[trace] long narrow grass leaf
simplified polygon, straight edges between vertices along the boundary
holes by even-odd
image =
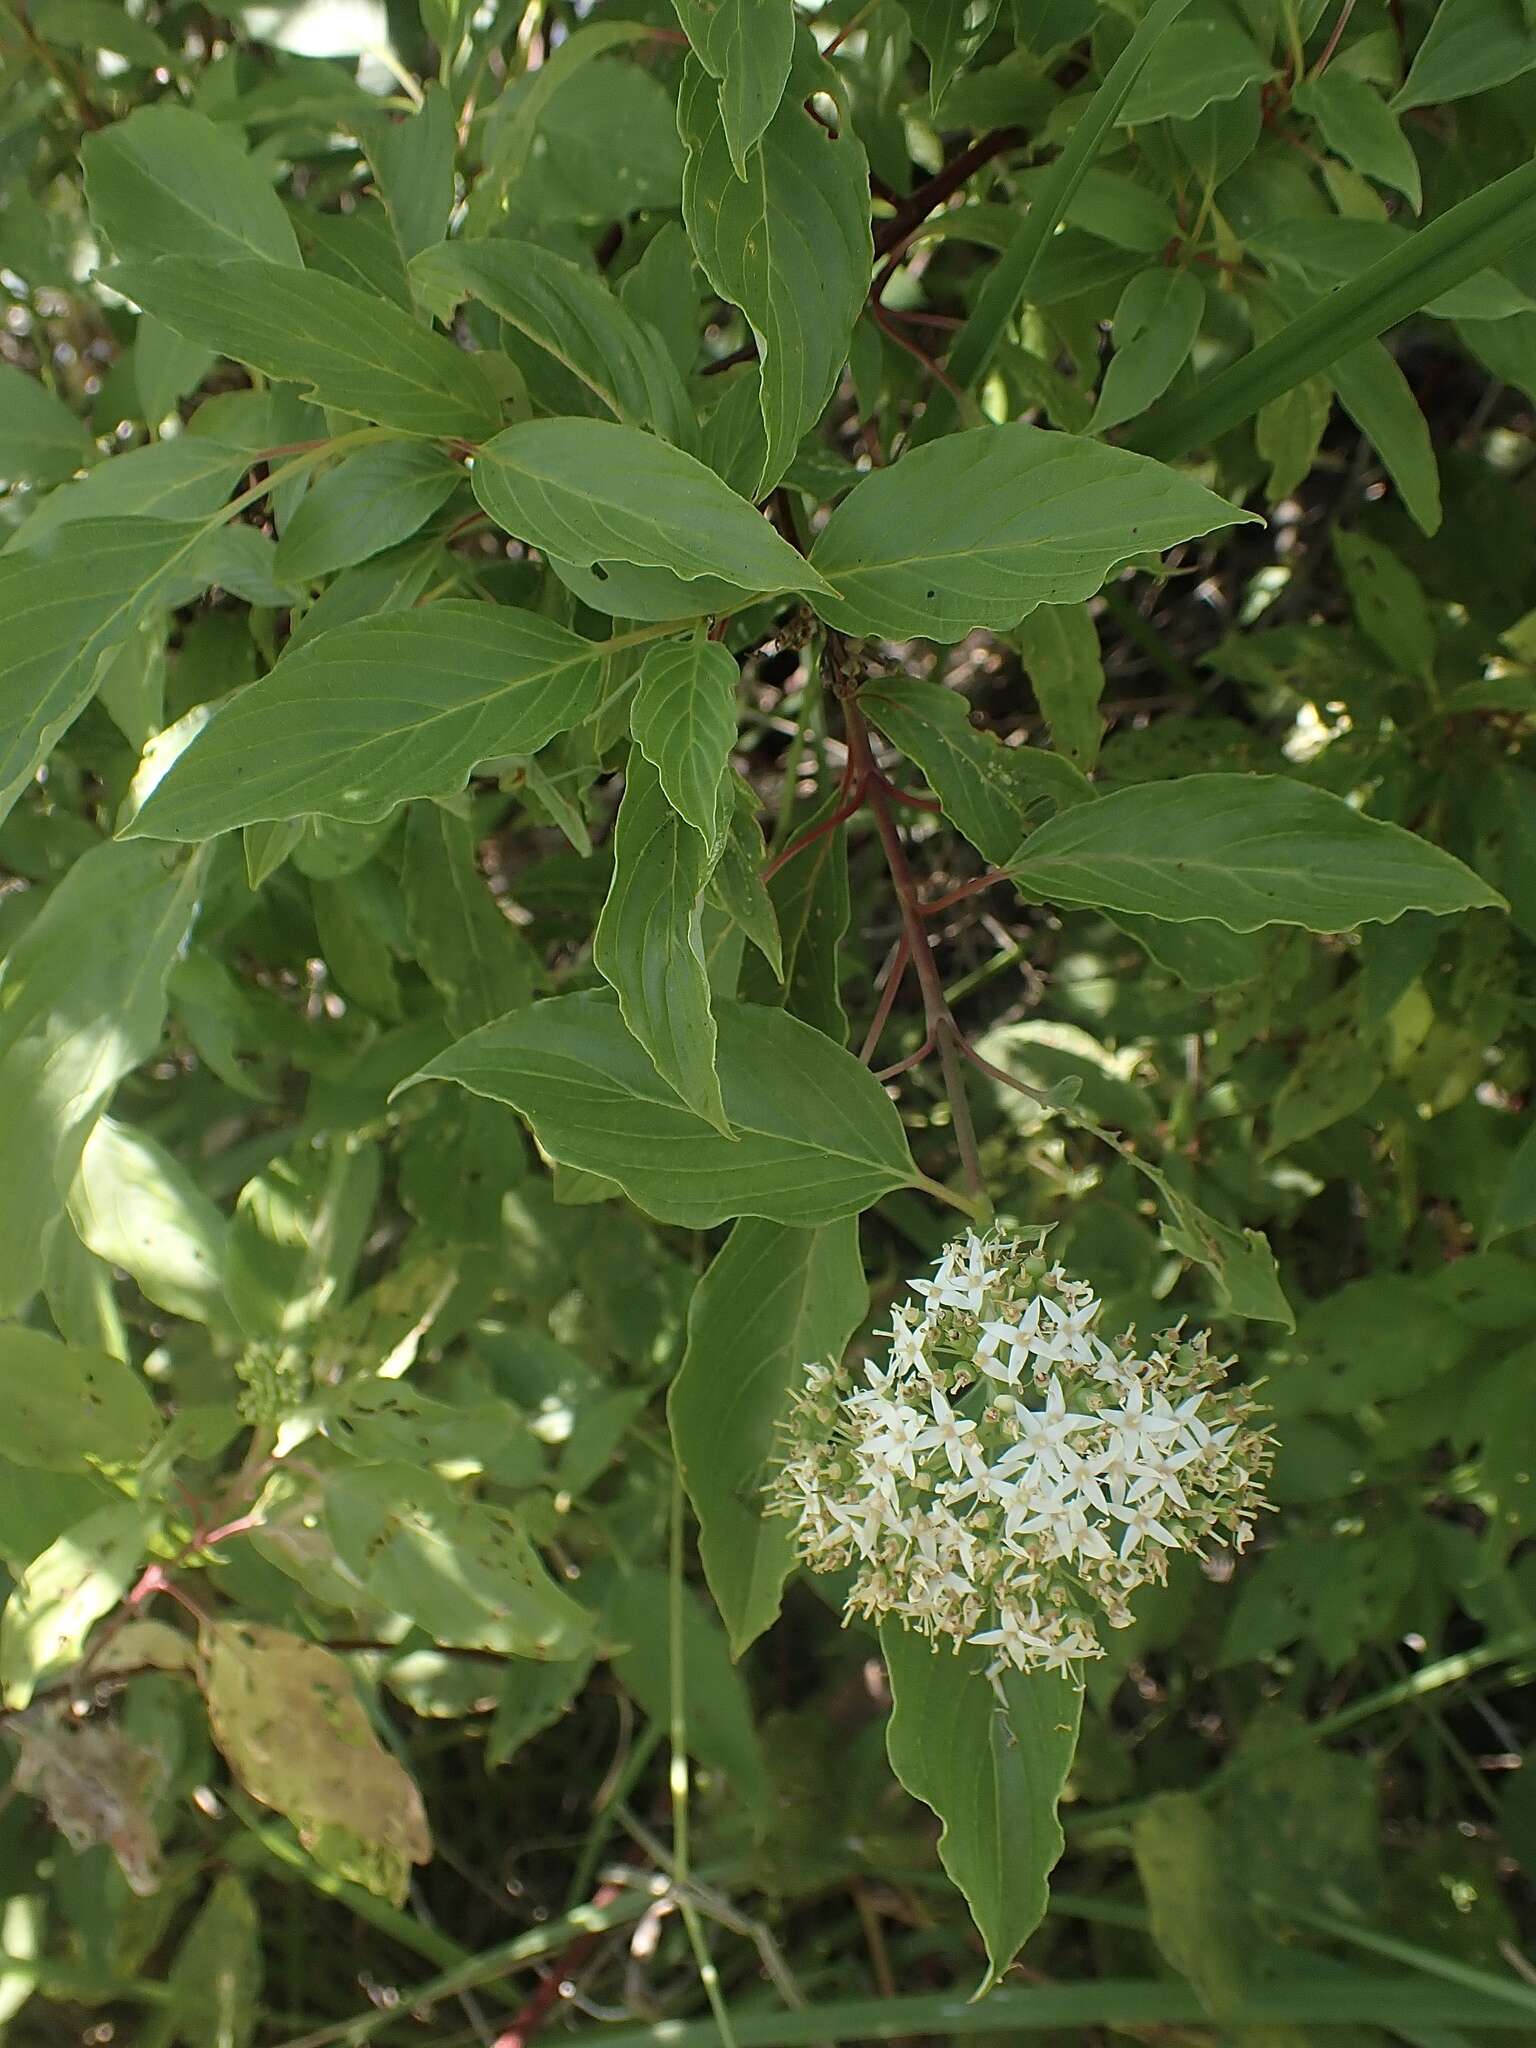
[[[1536,161],[1519,167],[1450,209],[1352,281],[1334,291],[1189,396],[1152,415],[1126,441],[1138,451],[1168,462],[1212,441],[1350,351],[1423,308],[1536,233]]]
[[[1189,4],[1189,0],[1157,0],[1099,86],[1013,238],[989,274],[946,362],[950,385],[967,391],[984,371],[1025,293],[1037,260],[1055,232],[1157,42]],[[912,439],[925,442],[952,426],[955,402],[949,390],[935,389]]]

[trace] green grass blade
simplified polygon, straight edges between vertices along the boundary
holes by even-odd
[[[1184,11],[1190,0],[1157,0],[1124,50],[1105,76],[1009,245],[1004,249],[982,287],[974,307],[945,361],[951,383],[968,391],[980,377],[1025,294],[1035,263],[1051,238],[1160,36]],[[951,427],[956,403],[948,390],[934,389],[912,438],[914,445],[931,439]]]
[[[1449,210],[1344,287],[1339,288],[1188,397],[1152,414],[1125,441],[1133,449],[1167,462],[1213,440],[1345,354],[1414,313],[1536,233],[1536,161],[1519,167]]]
[[[971,2005],[961,1996],[918,1996],[820,2005],[804,2012],[735,2013],[738,2048],[796,2048],[832,2037],[873,2042],[925,2036],[1034,2034],[1082,2028],[1209,2024],[1209,2016],[1193,1989],[1178,1983],[1106,1980],[1096,1983],[999,1990]],[[1263,2024],[1413,2026],[1444,2025],[1528,2034],[1530,2023],[1510,2007],[1463,1991],[1439,1993],[1420,1980],[1350,1974],[1311,1979],[1299,1978],[1255,1989],[1237,2011],[1223,2014],[1223,2029]],[[612,2048],[719,2048],[714,2021],[666,2021],[652,2025],[579,2030],[567,2039]]]

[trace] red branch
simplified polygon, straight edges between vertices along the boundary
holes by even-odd
[[[492,2048],[528,2048],[561,1998],[563,1989],[570,1982],[603,1937],[600,1931],[577,1935],[558,1956],[506,2028],[495,2036]],[[591,1906],[600,1910],[620,1897],[621,1887],[606,1883],[593,1895]]]

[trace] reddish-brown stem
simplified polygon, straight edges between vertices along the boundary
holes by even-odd
[[[967,402],[967,396],[950,377],[942,366],[915,342],[902,333],[880,301],[872,294],[868,302],[871,314],[884,333],[900,348],[917,360],[963,407]]]
[[[602,1938],[601,1933],[580,1934],[561,1952],[507,2027],[495,2036],[492,2048],[527,2048],[544,2025],[562,1995],[562,1990]],[[592,1897],[592,1908],[600,1910],[620,1897],[621,1887],[604,1883]]]
[[[765,865],[761,878],[766,882],[805,849],[844,822],[860,808],[865,799],[865,779],[861,776],[845,778],[848,793],[829,816],[810,828]]]
[[[906,308],[885,308],[890,318],[914,324],[926,325],[952,332],[965,324],[959,316]]]
[[[1007,126],[987,133],[954,156],[932,177],[900,204],[891,219],[880,223],[873,234],[876,253],[884,256],[906,241],[929,215],[945,203],[974,173],[993,158],[1028,141],[1025,129]]]
[[[1330,36],[1310,75],[1314,81],[1324,73],[1336,52],[1356,4],[1356,0],[1343,0],[1343,4]]]
[[[859,1054],[860,1061],[867,1065],[871,1062],[887,1023],[897,994],[904,979],[910,955],[908,938],[904,929],[892,954],[875,1013]]]
[[[209,1618],[205,1611],[181,1589],[160,1564],[154,1563],[145,1568],[139,1579],[126,1597],[125,1606],[131,1612],[135,1612],[157,1594],[164,1594],[173,1599],[202,1627],[207,1625]]]
[[[910,952],[922,993],[928,1040],[938,1052],[960,1157],[969,1190],[981,1202],[986,1197],[960,1053],[964,1041],[952,1015],[922,919],[918,890],[890,805],[874,762],[867,729],[855,697],[849,691],[843,698],[850,760],[874,818],[900,909]]]
[[[966,1040],[961,1038],[959,1049],[965,1058],[980,1071],[992,1079],[1046,1107],[1054,1107],[1046,1093],[1019,1079],[986,1059]]]
[[[721,374],[739,365],[757,360],[758,352],[756,342],[748,342],[730,353],[703,366],[699,375],[710,376]]]
[[[882,1083],[897,1077],[922,1063],[935,1049],[935,1039],[929,1035],[916,1051],[887,1068],[878,1070],[874,1077]]]
[[[876,778],[883,793],[890,798],[910,807],[933,813],[942,812],[942,806],[939,800],[909,791],[897,785],[883,774],[876,771]]]
[[[992,870],[987,873],[973,879],[940,897],[923,902],[920,906],[922,916],[932,916],[1009,879],[1005,870]]]

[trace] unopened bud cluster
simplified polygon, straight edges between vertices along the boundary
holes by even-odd
[[[1108,1343],[1094,1329],[1101,1309],[1089,1286],[1046,1264],[1041,1231],[1025,1239],[972,1233],[953,1243],[893,1313],[887,1361],[865,1364],[861,1382],[843,1365],[810,1364],[790,1422],[788,1453],[772,1482],[773,1507],[796,1520],[800,1554],[815,1570],[855,1570],[847,1611],[878,1619],[891,1615],[927,1634],[988,1647],[994,1679],[1007,1668],[1061,1668],[1103,1653],[1098,1628],[1128,1626],[1135,1590],[1166,1577],[1168,1555],[1220,1541],[1240,1549],[1250,1538],[1272,1449],[1246,1393],[1223,1382],[1228,1361],[1210,1357],[1207,1334],[1164,1333],[1142,1354],[1131,1331]]]

